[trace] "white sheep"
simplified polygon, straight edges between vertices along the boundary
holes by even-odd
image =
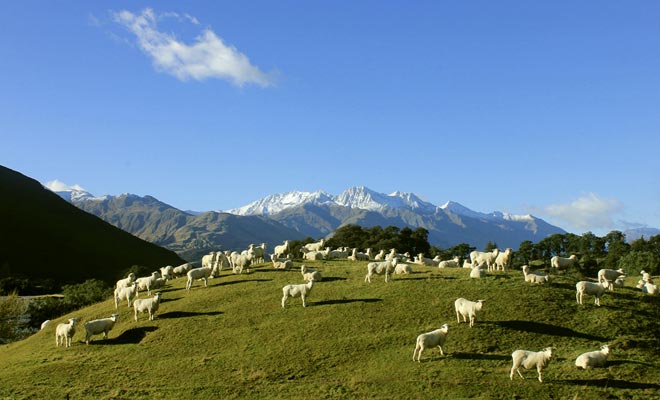
[[[495,269],[505,271],[508,265],[511,258],[512,250],[511,248],[507,248],[504,252],[499,252],[495,260]]]
[[[331,259],[346,259],[349,255],[348,251],[343,249],[335,249],[337,250],[332,250],[328,251],[326,255],[326,259],[330,260]]]
[[[290,245],[288,240],[285,240],[283,245],[279,245],[274,247],[274,253],[276,258],[278,258],[285,257],[288,252],[289,254],[290,249]]]
[[[173,273],[173,277],[177,277],[186,275],[188,271],[192,269],[193,268],[192,263],[184,263],[184,264],[174,267],[172,273]]]
[[[554,347],[547,347],[541,351],[536,352],[525,350],[515,350],[512,354],[512,362],[513,364],[510,373],[510,379],[513,380],[514,372],[517,372],[522,379],[525,379],[520,370],[521,366],[527,369],[536,367],[538,374],[538,379],[542,384],[542,372],[543,368],[547,367],[553,356]]]
[[[609,280],[598,283],[585,281],[581,281],[576,284],[576,300],[578,304],[583,305],[583,298],[584,294],[595,295],[595,304],[600,307],[600,298],[605,292],[611,284]]]
[[[303,247],[308,252],[315,251],[319,251],[324,248],[325,243],[325,239],[321,238],[319,242],[305,244]]]
[[[607,362],[608,357],[610,353],[610,348],[608,344],[601,346],[600,350],[596,351],[587,352],[580,355],[576,358],[575,363],[576,367],[580,369],[584,369],[596,367],[600,367],[604,366]]]
[[[304,281],[321,281],[322,277],[321,272],[317,270],[305,265],[301,265],[301,273],[303,277]]]
[[[480,279],[481,278],[486,276],[487,275],[486,270],[481,268],[477,266],[478,267],[473,267],[470,272],[470,278]]]
[[[356,247],[352,249],[352,254],[346,258],[349,260],[352,261],[367,261],[369,260],[369,256],[364,253],[358,252]]]
[[[439,261],[438,266],[438,268],[456,268],[460,267],[460,260],[458,256],[455,256],[452,260]]]
[[[460,318],[462,315],[463,322],[467,322],[465,317],[469,317],[469,326],[473,328],[476,315],[476,313],[481,311],[483,306],[484,300],[471,301],[464,298],[458,298],[455,302],[455,309],[457,317],[458,322],[460,325]]]
[[[167,265],[169,266],[161,267],[160,270],[161,277],[167,280],[172,279],[173,277],[173,268],[171,265]]]
[[[384,249],[381,249],[378,254],[375,255],[373,259],[376,261],[380,261],[384,260],[386,254]]]
[[[423,253],[419,253],[415,258],[414,256],[414,263],[426,266],[438,266],[438,263],[434,261],[434,259],[424,257]]]
[[[311,251],[305,252],[304,249],[301,249],[301,252],[303,252],[303,260],[308,260],[312,261],[319,260],[325,260],[325,253],[322,251]]]
[[[484,265],[487,265],[488,272],[489,271],[493,270],[496,258],[499,253],[499,249],[496,248],[490,252],[471,251],[470,256],[470,260],[474,268],[475,267],[480,267]]]
[[[647,272],[643,270],[639,273],[642,275],[642,279],[644,282],[653,283],[653,280],[651,275]]]
[[[571,268],[577,261],[577,256],[575,255],[571,255],[570,257],[566,258],[558,256],[553,256],[551,259],[551,267],[556,269],[559,270]]]
[[[623,288],[625,285],[625,275],[621,275],[614,281],[611,288],[609,288],[612,292],[614,289],[615,288]]]
[[[136,275],[135,274],[131,272],[127,277],[128,278],[121,279],[116,282],[116,288],[121,288],[130,286],[136,279]]]
[[[614,270],[612,269],[600,269],[597,274],[598,280],[598,282],[601,282],[605,280],[613,281],[615,280],[620,276],[625,275],[625,273],[623,269]]]
[[[293,261],[287,258],[278,259],[274,257],[274,253],[272,256],[271,254],[271,260],[275,269],[288,269],[293,267]]]
[[[250,272],[251,259],[246,255],[241,254],[237,252],[232,252],[229,259],[234,274],[241,274],[245,268],[247,274]]]
[[[395,267],[394,273],[397,274],[408,274],[412,273],[412,267],[408,264],[401,264],[397,263],[397,264]]]
[[[210,265],[205,267],[195,268],[188,271],[187,276],[186,290],[190,291],[195,280],[204,280],[204,286],[208,288],[208,278],[212,275],[213,269]]]
[[[545,274],[543,275],[530,271],[530,267],[527,265],[523,265],[521,268],[524,276],[525,282],[540,284],[550,283],[550,279],[549,275]]]
[[[432,348],[437,346],[442,356],[444,356],[444,354],[442,346],[445,344],[449,327],[448,324],[444,324],[441,328],[428,332],[418,335],[416,341],[416,345],[413,354],[413,361],[415,361],[415,356],[418,356],[416,361],[420,362],[421,354],[425,348]]]
[[[103,338],[107,340],[107,334],[114,326],[118,318],[118,314],[112,314],[112,316],[108,318],[98,319],[86,322],[85,325],[86,336],[85,341],[88,346],[91,336],[103,333]]]
[[[283,309],[284,308],[288,297],[296,297],[300,296],[302,300],[303,307],[306,307],[306,298],[311,291],[315,281],[312,278],[308,283],[304,284],[288,284],[282,288],[283,295],[281,303]]]
[[[138,313],[147,312],[149,316],[149,320],[154,320],[155,314],[159,307],[159,304],[161,300],[161,293],[157,292],[153,298],[141,299],[136,299],[133,304],[134,310],[134,317],[135,321],[138,321]]]
[[[47,320],[43,321],[40,327],[40,330],[42,330],[48,326],[50,324],[51,320]]]
[[[160,272],[156,271],[155,271],[150,275],[152,276],[145,277],[141,277],[136,279],[138,292],[142,290],[147,290],[148,295],[151,295],[151,289],[154,284],[156,280],[156,279],[160,277]]]
[[[75,326],[78,318],[70,318],[67,323],[61,323],[57,325],[55,339],[56,337],[56,346],[57,348],[60,344],[66,347],[71,347],[72,343],[72,338],[75,333]]]
[[[133,282],[133,284],[129,287],[120,288],[116,288],[114,292],[114,296],[115,308],[118,309],[118,305],[121,300],[127,300],[129,308],[131,305],[131,301],[137,297],[138,293],[137,286],[137,282]]]
[[[654,295],[658,294],[658,286],[655,284],[648,282],[644,282],[643,280],[639,280],[637,285],[638,286],[636,287],[641,289],[643,293],[646,293],[650,295]]]
[[[467,259],[465,259],[463,263],[462,267],[468,269],[466,268],[472,269],[473,267],[472,263]]]
[[[371,283],[371,276],[374,274],[385,274],[385,282],[389,282],[389,276],[395,269],[397,264],[397,260],[395,257],[391,260],[379,262],[371,262],[367,264],[367,274],[365,277],[365,282]]]
[[[265,261],[266,247],[266,243],[262,243],[258,246],[253,245],[255,244],[250,244],[249,247],[248,251],[248,255],[253,262],[258,263],[262,263]]]

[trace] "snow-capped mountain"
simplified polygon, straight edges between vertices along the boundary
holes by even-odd
[[[269,195],[262,199],[251,203],[245,206],[226,211],[227,213],[244,216],[249,215],[271,215],[292,207],[307,203],[318,204],[333,202],[333,197],[322,191],[311,192],[301,191],[294,191],[285,193]]]
[[[54,192],[67,201],[71,202],[96,199],[101,200],[105,198],[105,196],[101,197],[95,197],[90,193],[82,187],[78,185],[74,185],[70,186],[58,180],[54,180],[47,183],[43,186]]]

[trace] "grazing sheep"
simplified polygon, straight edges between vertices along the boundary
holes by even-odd
[[[596,367],[601,367],[606,365],[608,357],[610,353],[610,348],[608,344],[601,346],[600,350],[596,351],[587,352],[582,354],[577,357],[575,361],[575,365],[580,369],[584,369]]]
[[[475,267],[480,267],[484,265],[487,265],[488,272],[489,271],[493,270],[496,258],[499,253],[499,249],[497,248],[490,252],[471,251],[470,256],[470,260],[474,268]]]
[[[56,346],[57,348],[60,344],[66,347],[71,347],[72,343],[72,338],[75,333],[75,326],[78,318],[72,318],[68,320],[68,323],[61,323],[57,325],[56,330]]]
[[[578,304],[583,305],[583,294],[595,295],[595,304],[600,307],[600,298],[605,292],[611,284],[609,280],[606,280],[600,283],[597,283],[585,281],[581,281],[576,284],[576,300]]]
[[[190,291],[195,280],[204,280],[204,286],[208,288],[208,278],[212,275],[213,267],[209,266],[204,267],[192,269],[187,273],[188,280],[187,278],[186,290]]]
[[[283,287],[283,295],[281,303],[283,309],[285,306],[288,296],[295,297],[301,296],[303,307],[306,307],[306,298],[311,291],[315,281],[312,278],[308,283],[304,284],[289,284]]]
[[[367,261],[369,260],[369,256],[367,254],[363,253],[357,251],[357,247],[352,249],[352,254],[346,258],[351,261]]]
[[[615,289],[613,288],[623,288],[625,285],[625,275],[621,275],[614,281],[612,287],[608,289],[612,291]]]
[[[416,340],[416,345],[413,354],[413,361],[415,361],[415,357],[417,354],[417,359],[416,361],[420,362],[421,354],[425,348],[432,348],[437,346],[442,356],[445,356],[442,347],[446,340],[449,326],[445,323],[441,328],[425,333],[419,334]]]
[[[293,261],[287,258],[282,259],[278,259],[274,257],[274,253],[272,256],[271,254],[271,260],[275,269],[288,269],[293,267]]]
[[[232,252],[230,256],[229,260],[231,264],[233,273],[236,274],[242,274],[244,268],[247,273],[251,272],[249,268],[251,264],[250,258],[246,255],[240,254],[237,252]]]
[[[540,284],[550,283],[550,278],[548,274],[543,275],[530,271],[530,267],[527,265],[523,265],[521,268],[524,276],[525,282]]]
[[[42,330],[50,324],[51,320],[46,320],[44,321],[43,321],[40,327],[40,330]]]
[[[305,265],[301,265],[301,273],[303,277],[304,281],[321,281],[322,277],[320,272],[317,270],[312,268]]]
[[[432,259],[424,257],[423,253],[419,253],[414,259],[414,263],[426,266],[438,266],[438,263],[433,260],[435,259]]]
[[[343,249],[335,249],[337,250],[333,250],[327,251],[326,258],[326,259],[330,260],[331,259],[346,259],[349,255],[348,251]],[[330,248],[326,249],[327,250]],[[367,249],[370,250],[372,249]]]
[[[623,269],[614,270],[612,269],[600,269],[598,272],[597,276],[598,278],[598,282],[602,282],[605,280],[613,281],[615,280],[620,276],[625,275],[625,273]]]
[[[385,282],[389,282],[389,275],[394,271],[397,264],[397,259],[395,258],[389,261],[375,262],[371,262],[367,264],[367,274],[365,277],[365,282],[371,283],[371,276],[374,274],[385,274]]]
[[[486,276],[487,275],[486,270],[479,267],[473,267],[470,272],[470,278],[474,278],[479,279]]]
[[[472,269],[473,267],[472,263],[467,259],[465,259],[462,266],[463,268],[467,268]]]
[[[249,247],[248,252],[248,256],[253,262],[258,263],[262,263],[265,261],[266,247],[266,243],[262,243],[258,246],[253,245],[255,244],[250,244]]]
[[[324,248],[325,243],[325,239],[321,238],[319,242],[305,244],[303,247],[308,252],[315,251],[319,251]]]
[[[137,286],[137,282],[133,282],[132,286],[128,287],[120,288],[116,288],[114,292],[114,296],[115,308],[118,309],[119,302],[123,300],[127,300],[129,308],[131,305],[131,301],[137,297],[138,293]]]
[[[653,280],[650,274],[647,272],[643,270],[639,273],[642,275],[642,279],[644,282],[653,283]]]
[[[386,253],[385,255],[385,250],[380,250],[378,254],[375,255],[373,259],[376,261],[380,261],[384,260]]]
[[[542,371],[549,363],[552,360],[554,347],[548,347],[538,352],[534,352],[526,350],[515,350],[512,354],[512,360],[513,364],[510,373],[510,379],[513,380],[514,372],[517,372],[522,379],[525,379],[520,371],[521,366],[528,369],[536,367],[538,374],[538,379],[542,384]]]
[[[288,240],[285,240],[283,245],[279,245],[274,247],[274,253],[276,258],[279,258],[287,256],[286,255],[290,250],[290,245]]]
[[[456,268],[460,267],[460,260],[458,256],[455,256],[454,258],[450,260],[440,261],[438,264],[438,268]]]
[[[575,255],[571,255],[570,257],[566,258],[557,256],[553,256],[551,259],[551,266],[552,268],[556,268],[558,270],[564,270],[572,267],[577,260],[577,256]]]
[[[173,267],[169,265],[168,266],[160,268],[160,273],[162,278],[168,280],[173,278]]]
[[[131,272],[127,277],[128,278],[121,279],[116,282],[116,288],[119,288],[128,287],[136,280],[136,276],[135,274]]]
[[[148,295],[151,295],[151,289],[154,284],[156,280],[156,279],[160,277],[160,273],[156,271],[154,272],[153,272],[151,276],[147,277],[141,277],[136,279],[138,292],[141,290],[147,290]]]
[[[325,258],[325,253],[322,251],[314,251],[304,252],[304,249],[301,249],[301,252],[303,252],[303,260],[308,260],[312,261],[317,260],[324,260]]]
[[[650,295],[654,295],[658,294],[658,286],[655,284],[648,282],[644,282],[643,280],[639,280],[637,285],[638,286],[636,287],[641,289],[643,293],[646,293]]]
[[[469,326],[473,327],[477,312],[481,311],[483,306],[484,300],[470,301],[464,298],[458,298],[455,302],[455,309],[457,317],[458,322],[460,325],[460,317],[463,316],[463,322],[466,322],[466,317],[469,317]]]
[[[408,264],[398,264],[397,262],[397,266],[396,264],[394,272],[396,274],[408,274],[412,273],[412,267]]]
[[[512,250],[511,248],[507,248],[503,253],[501,252],[498,254],[495,260],[495,269],[505,271],[511,258]]]
[[[133,304],[134,310],[134,317],[135,321],[138,321],[138,313],[148,312],[149,320],[154,320],[155,314],[159,307],[159,304],[161,300],[161,293],[157,292],[153,298],[141,299],[136,299]]]
[[[118,314],[111,314],[113,315],[109,318],[98,319],[86,322],[85,325],[86,336],[85,341],[87,345],[89,345],[90,337],[94,335],[103,333],[104,340],[107,339],[107,334],[114,326],[118,318]]]
[[[173,268],[173,277],[177,277],[186,275],[188,271],[190,271],[193,267],[192,263],[187,263],[183,264]]]

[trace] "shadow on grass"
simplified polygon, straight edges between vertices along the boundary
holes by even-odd
[[[245,279],[247,280],[242,280],[223,282],[212,286],[225,286],[229,285],[246,283],[251,282],[269,282],[273,280],[271,279]]]
[[[449,355],[452,357],[458,359],[481,360],[497,360],[499,361],[504,360],[511,361],[511,355],[492,354],[470,353],[457,352]]]
[[[182,298],[179,297],[177,298],[161,298],[160,302],[163,303],[169,302],[176,301]]]
[[[488,323],[500,326],[504,328],[525,332],[530,332],[549,335],[584,339],[589,340],[603,342],[608,341],[609,339],[601,336],[591,335],[575,331],[569,328],[539,322],[518,320],[512,320],[508,321],[484,321],[484,323]]]
[[[325,305],[346,304],[359,302],[368,303],[372,303],[384,301],[382,299],[374,298],[366,298],[364,299],[342,299],[330,300],[315,302],[312,304],[317,305]]]
[[[347,279],[348,278],[338,277],[322,277],[322,279],[318,282],[320,283],[327,282],[342,281],[346,281]]]
[[[181,318],[199,316],[214,316],[224,314],[220,311],[204,312],[198,312],[176,311],[175,311],[165,313],[157,315],[159,319],[166,319]]]
[[[121,333],[118,337],[106,340],[102,340],[91,342],[89,344],[109,344],[113,345],[130,344],[138,344],[145,338],[147,334],[154,331],[158,329],[157,327],[153,326],[145,326],[143,327],[133,328],[125,331]]]
[[[449,276],[444,276],[440,274],[432,274],[434,275],[429,275],[425,277],[405,277],[405,274],[404,276],[399,278],[399,280],[417,280],[421,281],[434,280],[455,280],[458,278]],[[397,278],[393,279],[397,281]]]
[[[641,365],[649,367],[655,367],[655,365],[648,363],[638,361],[630,360],[608,360],[607,364],[608,366],[612,365],[633,364]]]
[[[605,387],[624,389],[660,389],[660,384],[635,382],[620,380],[603,378],[601,379],[582,379],[558,380],[553,382],[582,386],[595,386],[601,388],[607,388]]]

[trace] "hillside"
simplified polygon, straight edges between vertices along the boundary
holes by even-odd
[[[614,399],[643,399],[660,397],[659,367],[660,332],[658,298],[643,297],[639,290],[627,287],[605,295],[599,308],[590,297],[583,306],[576,305],[573,275],[559,276],[551,287],[525,285],[520,272],[501,273],[478,280],[469,280],[467,270],[416,267],[416,274],[397,276],[387,285],[379,275],[371,284],[364,283],[365,263],[336,262],[309,263],[323,272],[324,279],[316,284],[308,300],[309,306],[303,309],[299,298],[290,299],[285,310],[280,305],[283,284],[301,282],[299,270],[277,271],[268,266],[257,267],[251,274],[233,275],[225,270],[205,288],[197,281],[190,292],[184,291],[184,278],[179,278],[163,291],[163,302],[154,322],[142,315],[137,323],[125,304],[120,306],[120,319],[105,344],[99,335],[89,347],[82,343],[84,336],[80,327],[71,349],[54,348],[55,324],[75,315],[83,321],[108,316],[115,311],[111,299],[64,316],[28,339],[0,347],[0,398],[98,398],[179,399],[186,398],[337,399],[356,398],[419,399],[423,398]],[[556,357],[544,371],[544,384],[537,382],[535,370],[522,371],[527,379],[510,381],[511,352],[516,349],[540,350],[551,345],[556,347]],[[424,351],[421,364],[411,361],[416,335],[439,327],[444,323],[451,325],[443,358],[435,348]],[[458,297],[485,299],[484,313],[478,316],[474,329],[456,321],[452,302]],[[572,363],[583,352],[597,349],[606,342],[614,348],[607,367],[579,372]]]
[[[17,277],[50,282],[49,284],[76,283],[91,278],[96,278],[112,283],[134,264],[155,268],[169,264],[178,265],[184,261],[173,252],[140,239],[71,205],[36,181],[10,169],[0,166],[0,229],[0,278]]]

